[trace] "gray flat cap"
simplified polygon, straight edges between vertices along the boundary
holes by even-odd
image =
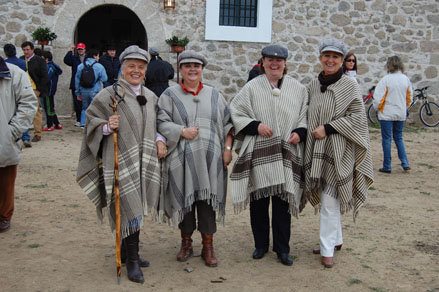
[[[202,55],[192,50],[186,50],[179,54],[178,61],[179,66],[181,65],[179,64],[190,63],[198,63],[203,65],[203,67],[207,65],[207,59]]]
[[[151,56],[158,56],[159,54],[159,50],[157,48],[153,47],[151,47],[150,49],[149,47],[149,52]]]
[[[319,48],[320,53],[326,52],[330,52],[328,51],[339,53],[343,55],[343,57],[346,53],[346,50],[344,42],[340,40],[335,39],[331,38],[333,39],[327,39],[322,42]]]
[[[121,53],[119,58],[121,63],[122,63],[127,59],[137,59],[142,60],[148,63],[148,58],[147,51],[140,48],[136,45],[132,45],[128,47]]]
[[[261,52],[263,57],[275,57],[285,59],[289,58],[288,57],[288,51],[286,48],[279,45],[270,45],[265,47],[264,47]]]

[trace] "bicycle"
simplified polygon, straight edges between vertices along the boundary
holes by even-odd
[[[366,112],[367,112],[367,116],[369,120],[372,124],[378,123],[378,119],[376,110],[373,107],[373,103],[371,103],[367,109]],[[369,94],[365,96],[363,96],[363,102],[365,105],[370,101],[372,101],[375,88],[375,85],[368,90]]]
[[[428,101],[428,97],[425,91],[429,88],[428,86],[423,88],[415,90],[413,100],[407,109],[407,117],[408,117],[410,110],[419,102],[423,103],[422,104],[419,109],[419,116],[422,123],[426,126],[430,127],[434,127],[439,125],[439,106],[436,102]],[[367,115],[372,124],[378,123],[377,111],[372,106],[369,106]]]

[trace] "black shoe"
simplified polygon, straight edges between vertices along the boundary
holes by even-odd
[[[282,264],[289,266],[293,265],[293,261],[291,257],[288,253],[277,253],[277,256],[280,260]]]
[[[144,283],[144,277],[139,265],[139,257],[138,253],[139,249],[139,232],[137,232],[125,238],[127,257],[126,265],[128,277],[129,280],[138,283]]]
[[[406,171],[408,171],[412,169],[409,167],[403,167],[403,170]]]
[[[30,141],[31,140],[23,140],[23,145],[27,148],[33,147],[32,146],[32,145]]]
[[[264,248],[256,248],[253,253],[252,257],[254,258],[252,259],[260,259],[264,257],[265,253],[269,252],[268,251],[268,249]]]
[[[125,264],[127,260],[127,256],[125,240],[122,240],[121,249],[121,263],[124,264]],[[149,261],[148,261],[144,259],[139,257],[139,261],[138,259],[139,265],[141,267],[149,267],[150,265]]]
[[[381,168],[380,167],[379,172],[386,173],[391,173],[391,170],[387,170],[383,168]]]
[[[0,233],[3,232],[8,231],[10,227],[10,221],[9,221],[5,219],[1,219],[0,222]]]
[[[41,139],[42,138],[38,136],[34,136],[31,141],[34,142],[39,142]]]

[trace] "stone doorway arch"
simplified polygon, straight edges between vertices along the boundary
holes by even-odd
[[[148,41],[146,31],[141,21],[133,11],[123,5],[111,4],[106,4],[94,7],[81,16],[77,23],[74,34],[74,43],[76,44],[80,42],[85,43],[88,49],[97,49],[102,52],[106,50],[109,44],[114,44],[118,53],[122,52],[127,46],[135,44],[144,49],[148,49]]]

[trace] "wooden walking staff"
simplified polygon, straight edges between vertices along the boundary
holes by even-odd
[[[121,233],[120,210],[120,201],[119,186],[118,153],[117,131],[113,131],[114,153],[114,183],[115,205],[115,213],[116,219],[115,217],[116,241],[116,266],[117,278],[118,284],[120,284],[121,268]],[[113,114],[117,116],[117,110],[118,100],[112,96],[113,104],[109,106],[113,109]]]

